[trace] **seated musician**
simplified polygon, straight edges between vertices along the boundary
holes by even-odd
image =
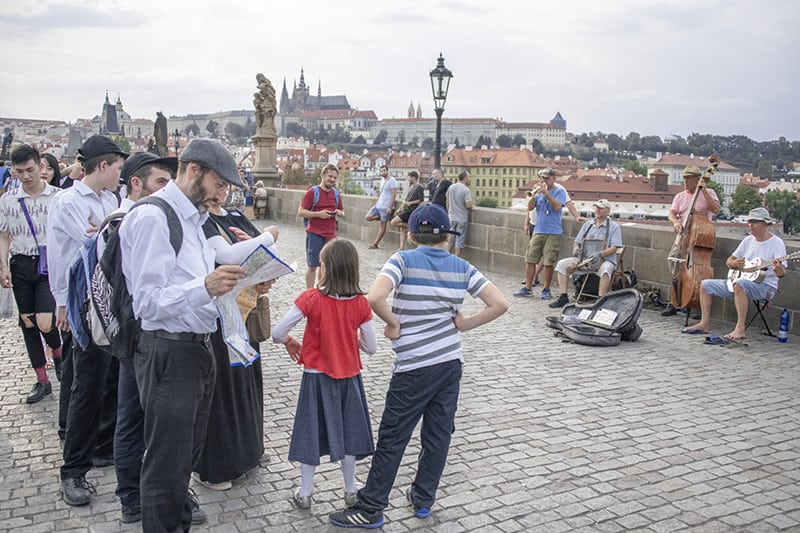
[[[725,261],[728,269],[740,271],[754,263],[763,265],[766,269],[754,271],[753,275],[732,273],[729,278],[733,278],[732,291],[728,285],[730,280],[712,279],[703,280],[700,289],[701,319],[698,323],[682,330],[686,333],[708,333],[710,329],[710,314],[713,296],[733,298],[737,314],[737,321],[734,330],[724,336],[729,340],[745,339],[745,323],[750,300],[770,300],[777,294],[779,279],[785,275],[787,262],[781,261],[787,253],[783,240],[769,232],[767,228],[771,222],[768,210],[762,207],[750,210],[747,222],[750,234],[745,237],[730,257]],[[758,278],[753,280],[746,277]]]
[[[594,270],[600,278],[598,294],[602,296],[608,293],[611,284],[611,280],[617,265],[616,249],[622,246],[621,230],[618,224],[609,219],[611,204],[607,199],[601,199],[594,202],[595,217],[585,222],[575,238],[573,250],[573,257],[564,258],[558,261],[555,268],[561,293],[558,299],[551,303],[548,307],[555,308],[562,307],[569,303],[567,278],[577,270]]]
[[[674,197],[669,213],[668,218],[673,227],[673,231],[678,235],[683,234],[685,222],[692,204],[693,197],[699,188],[701,192],[694,207],[694,213],[700,216],[707,216],[709,221],[720,211],[721,205],[715,191],[707,187],[705,181],[701,179],[702,173],[697,166],[687,166],[683,172],[685,190],[680,192]],[[677,238],[669,256],[669,268],[675,285],[679,269],[679,263],[673,260],[680,256],[680,242]],[[671,316],[677,314],[677,310],[672,304],[668,304],[662,312],[661,316]]]

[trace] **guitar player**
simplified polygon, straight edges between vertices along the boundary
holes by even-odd
[[[702,281],[700,290],[701,320],[697,324],[683,329],[682,333],[708,333],[710,329],[710,314],[713,296],[725,298],[733,298],[737,314],[737,321],[734,330],[724,336],[729,341],[745,339],[745,323],[750,300],[770,300],[777,294],[779,279],[786,274],[786,249],[783,240],[768,231],[768,226],[771,222],[768,210],[762,207],[750,210],[747,221],[750,234],[746,236],[726,262],[727,267],[732,270],[746,271],[746,264],[759,263],[764,266],[758,272],[757,276],[738,275],[729,276],[734,278],[732,292],[728,287],[728,279],[708,279]],[[760,279],[751,280],[747,277],[756,277]]]

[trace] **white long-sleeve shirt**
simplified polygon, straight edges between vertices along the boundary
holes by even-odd
[[[69,268],[84,240],[88,238],[87,229],[92,225],[99,226],[107,216],[117,208],[119,202],[112,192],[103,190],[99,195],[81,181],[76,181],[72,187],[58,194],[49,207],[47,226],[47,235],[49,282],[57,306],[65,306],[67,301]]]
[[[186,332],[202,334],[215,332],[216,328],[217,309],[205,286],[205,277],[213,271],[215,253],[208,245],[201,226],[208,214],[200,214],[197,208],[173,181],[152,195],[166,200],[174,209],[181,223],[183,234],[182,244],[177,258],[169,240],[169,233],[164,212],[157,205],[144,205],[130,211],[125,217],[120,227],[120,240],[123,270],[128,290],[132,296],[134,315],[142,320],[142,329],[150,331],[161,329],[176,333]]]

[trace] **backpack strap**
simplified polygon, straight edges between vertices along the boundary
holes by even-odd
[[[311,206],[310,211],[313,211],[317,204],[319,200],[320,193],[319,191],[319,187],[315,185],[315,186],[312,187],[313,193],[313,198]]]
[[[177,214],[170,204],[165,200],[157,196],[147,196],[137,201],[131,208],[131,210],[141,205],[150,204],[158,206],[164,213],[167,219],[170,243],[176,255],[178,254],[182,244],[183,234],[182,226]]]

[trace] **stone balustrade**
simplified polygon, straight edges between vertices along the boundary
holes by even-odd
[[[475,207],[472,211],[464,257],[481,269],[511,274],[519,273],[521,280],[524,273],[524,257],[528,241],[523,228],[525,213],[516,211]],[[635,271],[640,284],[658,287],[665,301],[669,296],[669,275],[666,258],[675,236],[667,225],[653,225],[624,221],[617,221],[622,225],[623,241],[626,247],[623,259],[625,269]],[[790,265],[790,269],[781,281],[780,293],[773,301],[765,313],[773,332],[777,333],[780,312],[784,307],[790,310],[790,336],[800,333],[800,299],[796,299],[800,293],[800,274],[796,266]],[[362,196],[342,195],[346,216],[339,221],[339,235],[352,240],[371,242],[377,233],[379,223],[366,221],[363,217],[375,199]],[[269,193],[269,218],[291,224],[303,224],[296,212],[304,191],[270,188]],[[725,261],[741,240],[740,236],[718,235],[712,261],[716,277],[724,277],[727,272]],[[735,322],[736,316],[733,301],[715,299],[712,312],[713,317]],[[565,238],[562,243],[562,255],[570,254],[573,239],[580,226],[570,215],[564,221]],[[399,245],[399,233],[390,227],[381,247],[390,249]],[[796,244],[786,243],[790,253],[798,249]]]

